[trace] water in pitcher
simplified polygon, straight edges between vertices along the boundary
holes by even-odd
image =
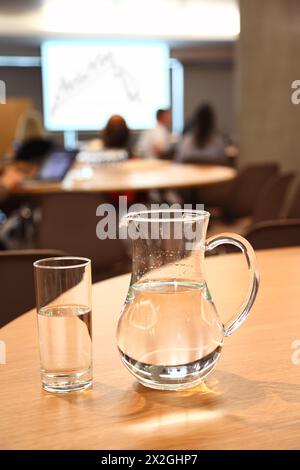
[[[92,333],[91,310],[87,307],[79,305],[59,305],[40,309],[38,313],[38,323],[40,342],[41,372],[43,385],[46,390],[65,391],[76,390],[90,387],[92,379]]]
[[[158,281],[139,282],[131,286],[118,326],[117,335],[118,347],[123,361],[127,368],[145,385],[160,389],[188,388],[190,383],[201,382],[214,366],[220,354],[223,342],[223,326],[217,314],[205,282],[197,283],[188,281],[160,280]]]

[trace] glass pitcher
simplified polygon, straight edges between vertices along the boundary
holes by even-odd
[[[133,265],[129,291],[117,326],[117,344],[123,363],[142,385],[156,389],[171,390],[191,388],[201,382],[214,368],[222,350],[224,336],[229,336],[247,317],[256,297],[258,288],[258,276],[254,251],[249,242],[239,235],[224,233],[206,240],[206,233],[210,214],[204,211],[184,210],[172,210],[142,211],[127,214],[123,220],[127,227],[128,235],[133,241]],[[206,251],[212,250],[222,244],[230,244],[240,248],[246,257],[250,280],[249,291],[237,315],[227,324],[223,324],[216,310],[204,278],[204,256]]]

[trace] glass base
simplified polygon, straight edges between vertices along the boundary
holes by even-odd
[[[148,364],[134,360],[120,351],[122,361],[127,368],[137,379],[141,384],[147,387],[159,390],[166,390],[170,391],[182,390],[192,388],[200,384],[214,368],[221,352],[221,346],[218,346],[216,349],[206,356],[196,361],[186,364],[182,364],[175,366],[168,366]]]
[[[75,373],[66,374],[58,373],[52,373],[44,371],[41,371],[42,386],[45,391],[52,393],[67,393],[84,390],[88,389],[92,387],[92,369],[91,368]]]
[[[140,384],[148,388],[164,391],[177,391],[190,389],[194,388],[202,383],[203,383],[205,377],[201,378],[197,380],[186,383],[179,383],[175,384],[157,383],[153,382],[145,381],[139,378],[138,380]],[[208,375],[209,371],[208,373],[205,375]]]

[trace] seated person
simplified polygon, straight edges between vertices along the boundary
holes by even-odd
[[[126,149],[130,157],[130,140],[131,134],[129,129],[125,120],[122,116],[118,115],[112,115],[109,119],[105,127],[102,132],[103,145],[104,149]],[[128,191],[123,193],[114,192],[110,194],[112,201],[117,204],[119,200],[119,196],[126,196],[129,204],[133,202],[135,198],[135,193],[132,191]]]
[[[169,152],[172,145],[172,135],[170,131],[171,125],[171,113],[170,109],[159,109],[156,114],[156,119],[157,123],[154,129],[144,131],[141,135],[139,140],[137,144],[136,151],[137,156],[147,158],[163,158],[168,155]]]
[[[126,149],[130,154],[130,131],[125,120],[122,116],[118,115],[112,115],[109,119],[105,127],[102,132],[102,135],[104,148],[111,149]]]
[[[208,163],[223,164],[227,162],[226,151],[226,146],[224,140],[221,135],[217,133],[215,125],[215,114],[212,108],[209,104],[204,104],[197,109],[189,129],[184,135],[182,141],[179,143],[175,157],[176,162],[189,163]]]

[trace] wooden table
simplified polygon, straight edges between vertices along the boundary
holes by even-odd
[[[108,165],[89,165],[76,163],[62,183],[55,183],[34,181],[26,182],[23,186],[16,189],[14,193],[21,194],[42,194],[68,192],[94,192],[101,193],[118,191],[141,191],[153,189],[182,188],[200,187],[232,180],[236,174],[235,170],[228,167],[212,165],[183,165],[172,163],[168,161],[152,160],[142,160],[135,159]]]
[[[94,286],[94,389],[86,392],[56,396],[42,391],[40,384],[35,312],[27,313],[0,330],[0,339],[7,344],[7,365],[0,365],[0,448],[19,449],[180,449],[241,449],[284,448],[295,449],[300,447],[300,365],[292,364],[292,343],[300,337],[300,300],[299,291],[300,269],[300,248],[260,251],[258,257],[261,274],[261,289],[254,308],[245,324],[231,337],[227,339],[217,368],[204,385],[189,391],[175,392],[161,392],[141,387],[120,363],[115,343],[115,328],[119,312],[126,293],[129,277],[125,276],[102,282]],[[207,276],[213,296],[222,316],[234,310],[242,295],[246,280],[245,271],[241,271],[241,256],[235,254],[207,259]]]

